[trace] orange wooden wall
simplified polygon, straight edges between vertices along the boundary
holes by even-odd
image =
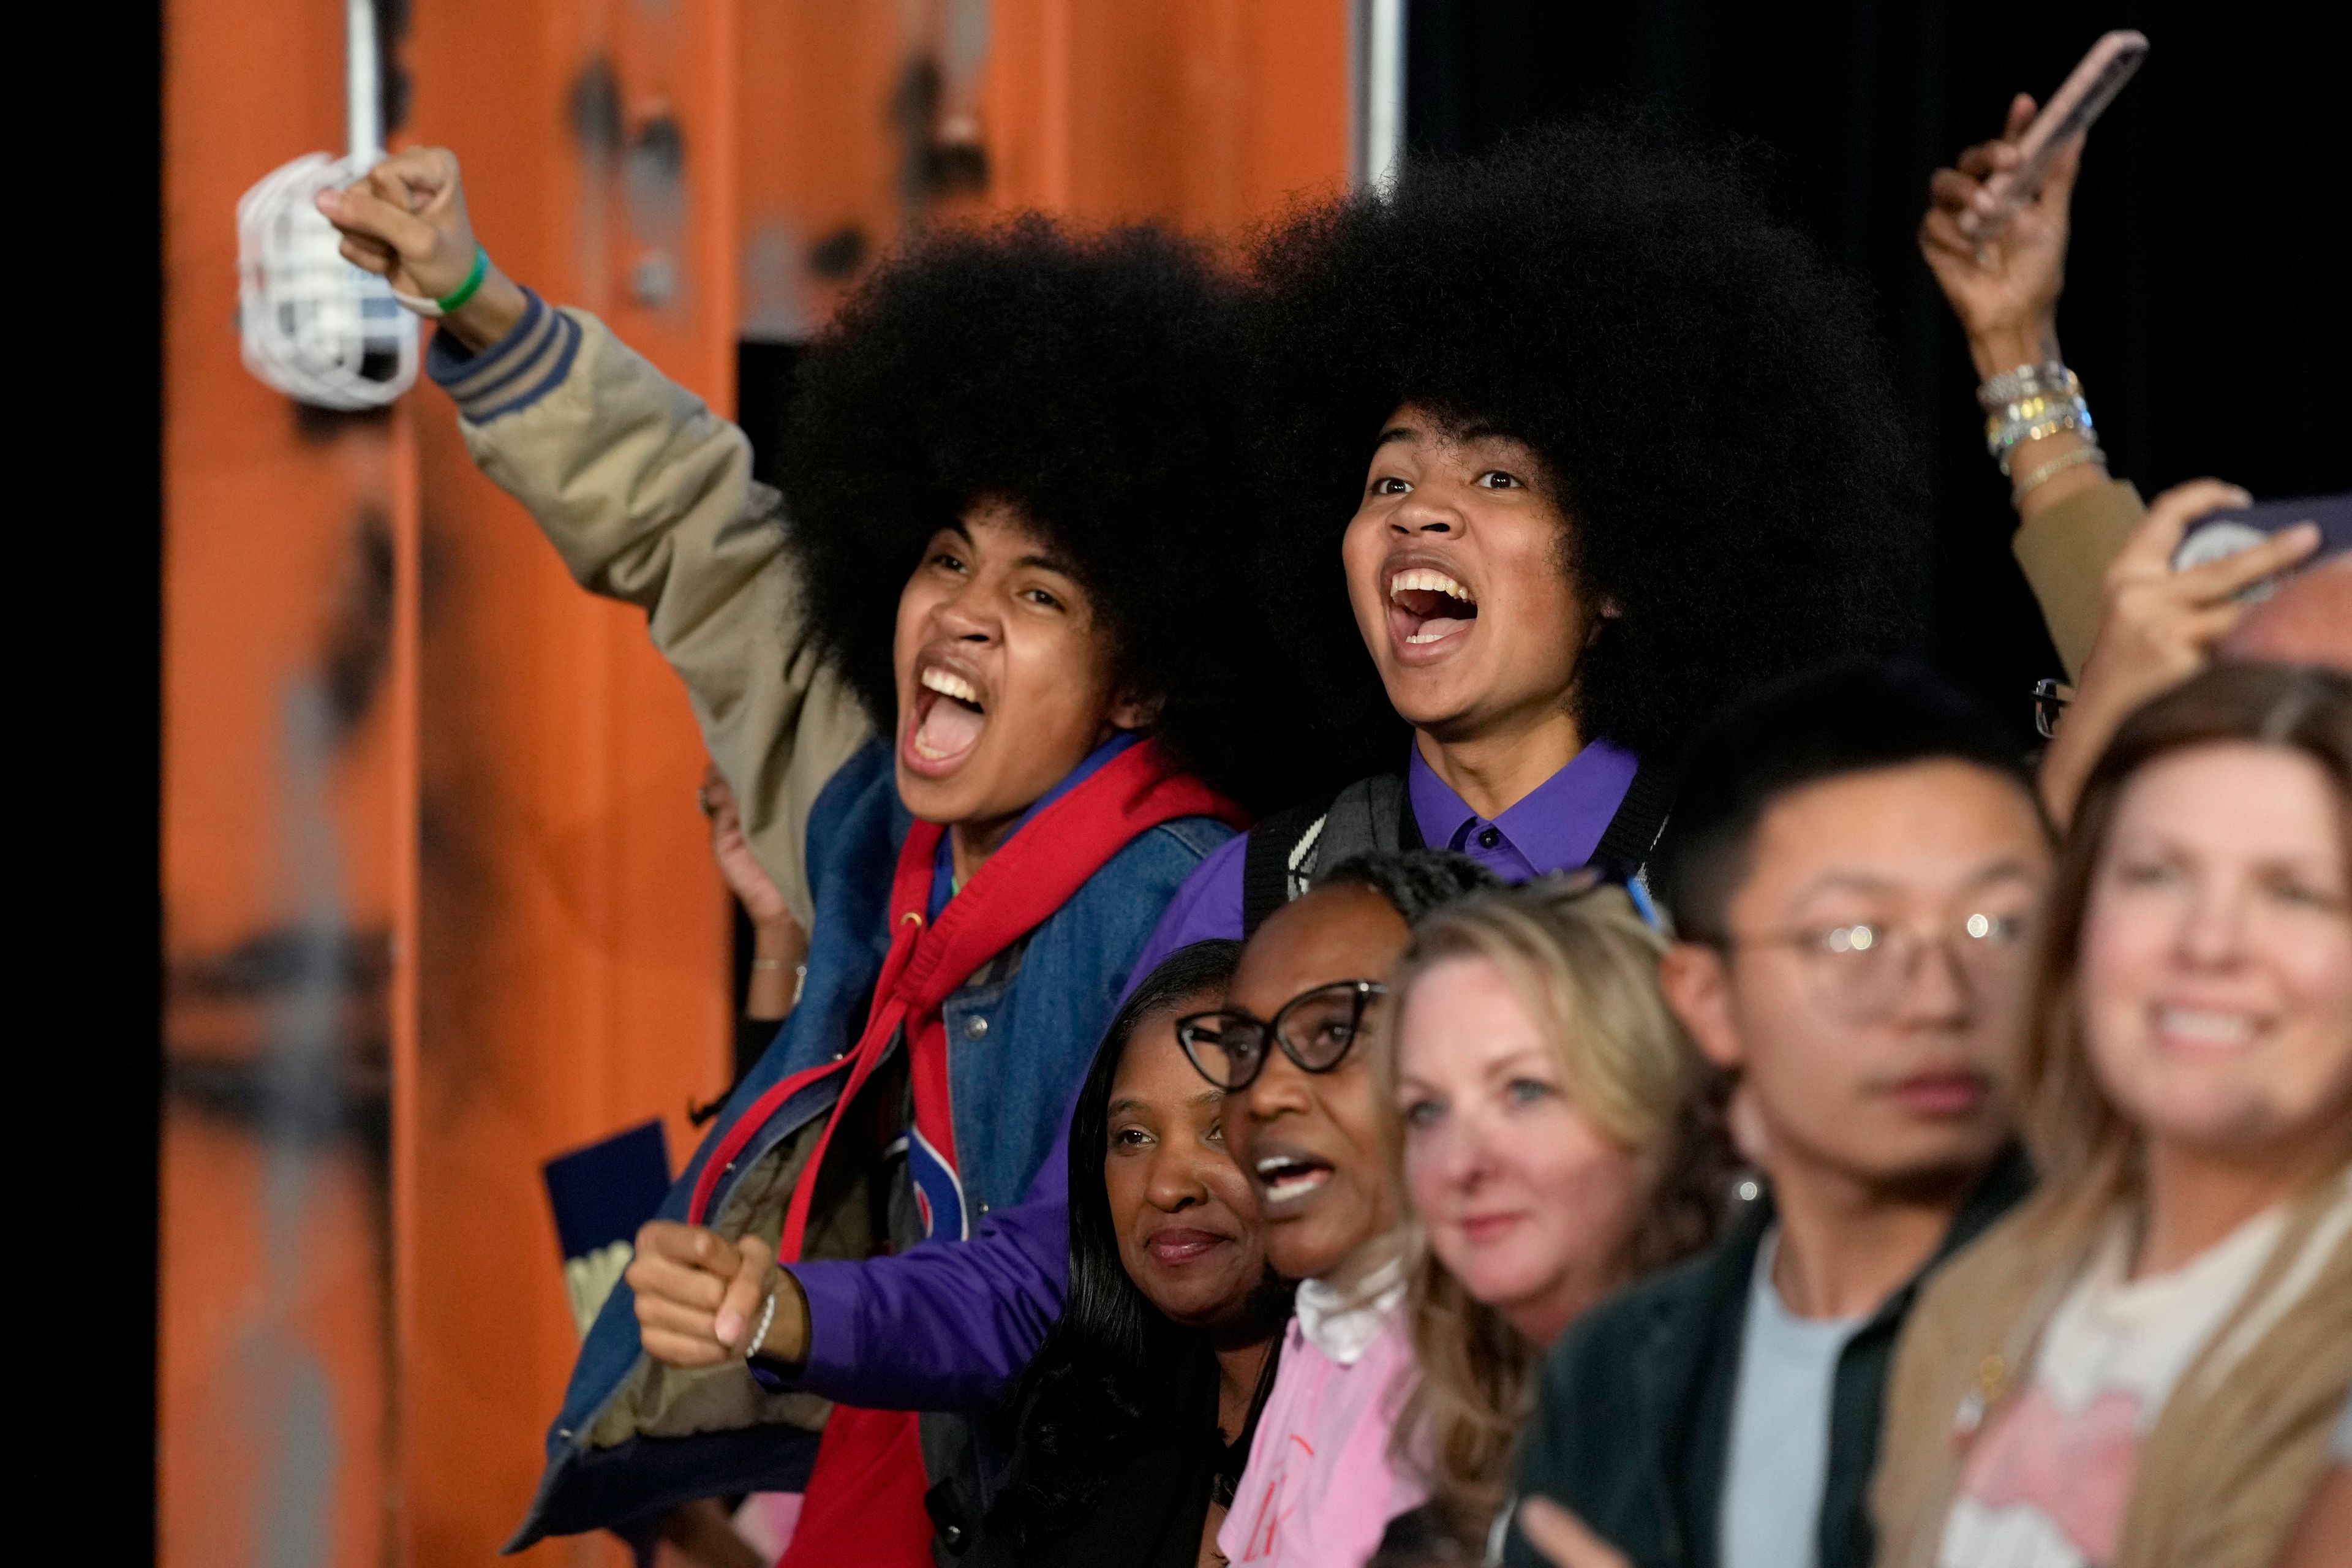
[[[522,513],[467,462],[447,403],[425,387],[376,416],[305,415],[241,370],[233,330],[235,198],[272,166],[341,138],[341,7],[279,0],[172,0],[167,9],[165,901],[170,966],[163,1227],[162,1541],[167,1563],[480,1563],[520,1516],[574,1344],[537,1167],[546,1157],[654,1114],[667,1119],[674,1159],[689,1145],[682,1109],[726,1082],[728,916],[693,802],[703,758],[681,692],[644,641],[639,617],[576,591]],[[1293,193],[1334,187],[1348,168],[1347,0],[512,0],[492,6],[421,0],[393,57],[415,89],[395,142],[456,147],[484,240],[515,277],[601,314],[682,382],[730,408],[737,334],[798,336],[822,321],[851,274],[913,221],[961,210],[1038,205],[1089,218],[1156,216],[1228,236]],[[542,1545],[532,1561],[619,1561],[606,1542]]]

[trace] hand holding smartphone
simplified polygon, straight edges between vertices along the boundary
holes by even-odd
[[[2171,557],[2176,571],[2222,559],[2254,546],[2296,523],[2311,522],[2320,530],[2320,546],[2291,571],[2298,572],[2352,551],[2352,493],[2258,503],[2208,513],[2192,521]]]
[[[1959,215],[1958,226],[1969,239],[1981,243],[2000,234],[2021,205],[2034,199],[2053,163],[2086,131],[2137,69],[2150,49],[2147,38],[2135,30],[2107,32],[2095,43],[2032,122],[2019,142],[2020,162],[2013,169],[1998,172],[1986,181],[1983,200]]]

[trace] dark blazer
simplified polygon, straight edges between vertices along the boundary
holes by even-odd
[[[1769,1192],[1748,1205],[1714,1247],[1588,1311],[1547,1355],[1537,1415],[1526,1435],[1515,1490],[1560,1500],[1641,1568],[1716,1568],[1738,1364],[1757,1252],[1775,1213]],[[2031,1187],[2031,1172],[2021,1150],[2003,1152],[1958,1211],[1933,1258],[1854,1334],[1841,1354],[1833,1380],[1828,1467],[1819,1520],[1816,1568],[1870,1568],[1874,1545],[1865,1499],[1876,1462],[1886,1380],[1895,1340],[1926,1278],[2015,1205]],[[1515,1568],[1544,1568],[1544,1561],[1513,1527],[1505,1558]]]

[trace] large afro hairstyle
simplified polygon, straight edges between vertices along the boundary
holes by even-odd
[[[1474,159],[1409,161],[1394,185],[1296,212],[1257,242],[1251,330],[1267,523],[1262,574],[1337,737],[1396,731],[1349,613],[1338,556],[1341,533],[1359,505],[1378,430],[1408,401],[1446,420],[1493,427],[1534,447],[1570,521],[1562,558],[1591,601],[1616,606],[1580,663],[1572,700],[1584,731],[1673,767],[1689,730],[1747,686],[1824,658],[1916,646],[1925,605],[1927,498],[1859,289],[1802,236],[1768,216],[1754,184],[1728,150],[1699,147],[1637,117],[1620,116],[1538,128]]]
[[[800,360],[785,418],[781,470],[789,517],[785,533],[814,639],[886,734],[896,722],[892,633],[900,593],[931,534],[982,501],[1006,502],[1072,565],[1113,638],[1120,678],[1163,703],[1153,731],[1188,765],[1248,805],[1279,805],[1302,784],[1301,762],[1271,745],[1298,691],[1254,600],[1234,587],[1254,541],[1244,467],[1239,287],[1200,247],[1149,224],[1082,233],[1034,216],[926,232],[878,265]]]

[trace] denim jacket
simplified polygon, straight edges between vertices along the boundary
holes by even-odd
[[[1144,832],[1105,865],[1020,948],[955,992],[943,1007],[951,1049],[959,1170],[975,1215],[1019,1199],[1046,1156],[1136,958],[1175,889],[1233,830],[1209,818],[1183,818]],[[696,1497],[800,1487],[813,1462],[824,1405],[805,1394],[763,1391],[740,1363],[681,1377],[647,1361],[639,1348],[632,1294],[624,1281],[604,1305],[577,1362],[562,1410],[549,1432],[546,1468],[529,1513],[509,1547],[517,1551],[547,1534],[626,1524]],[[830,1060],[856,1042],[887,947],[887,898],[909,818],[896,795],[887,749],[876,742],[854,755],[821,795],[810,820],[809,863],[815,913],[803,995],[757,1066],[736,1089],[665,1202],[661,1217],[681,1219],[709,1149],[747,1107],[784,1078]],[[772,1239],[804,1132],[829,1113],[838,1079],[828,1079],[791,1098],[768,1119],[716,1187],[709,1217],[724,1234],[757,1229]]]

